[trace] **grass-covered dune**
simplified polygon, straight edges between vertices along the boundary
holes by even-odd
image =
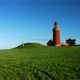
[[[24,48],[18,47],[14,49],[8,50],[1,50],[0,53],[0,80],[79,80],[80,78],[80,47],[51,47],[43,46],[37,47],[37,46],[35,47],[33,46],[33,48],[31,47],[28,48],[28,46],[29,46],[34,45],[36,44],[28,44],[28,45],[27,47],[27,43],[26,46]]]

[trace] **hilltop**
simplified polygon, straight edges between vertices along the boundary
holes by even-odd
[[[44,47],[45,45],[38,43],[24,43],[24,47],[22,44],[16,47],[17,48],[33,48]]]

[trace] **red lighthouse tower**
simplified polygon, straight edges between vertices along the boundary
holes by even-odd
[[[54,23],[53,36],[53,45],[56,46],[61,46],[60,37],[60,29],[57,22]]]

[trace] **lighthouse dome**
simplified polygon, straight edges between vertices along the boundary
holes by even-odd
[[[54,29],[52,30],[60,30],[59,25],[58,27],[58,22],[56,20],[54,23]]]

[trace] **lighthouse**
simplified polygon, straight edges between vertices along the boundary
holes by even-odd
[[[56,46],[61,46],[60,35],[60,29],[57,22],[54,23],[53,34],[53,45]]]

